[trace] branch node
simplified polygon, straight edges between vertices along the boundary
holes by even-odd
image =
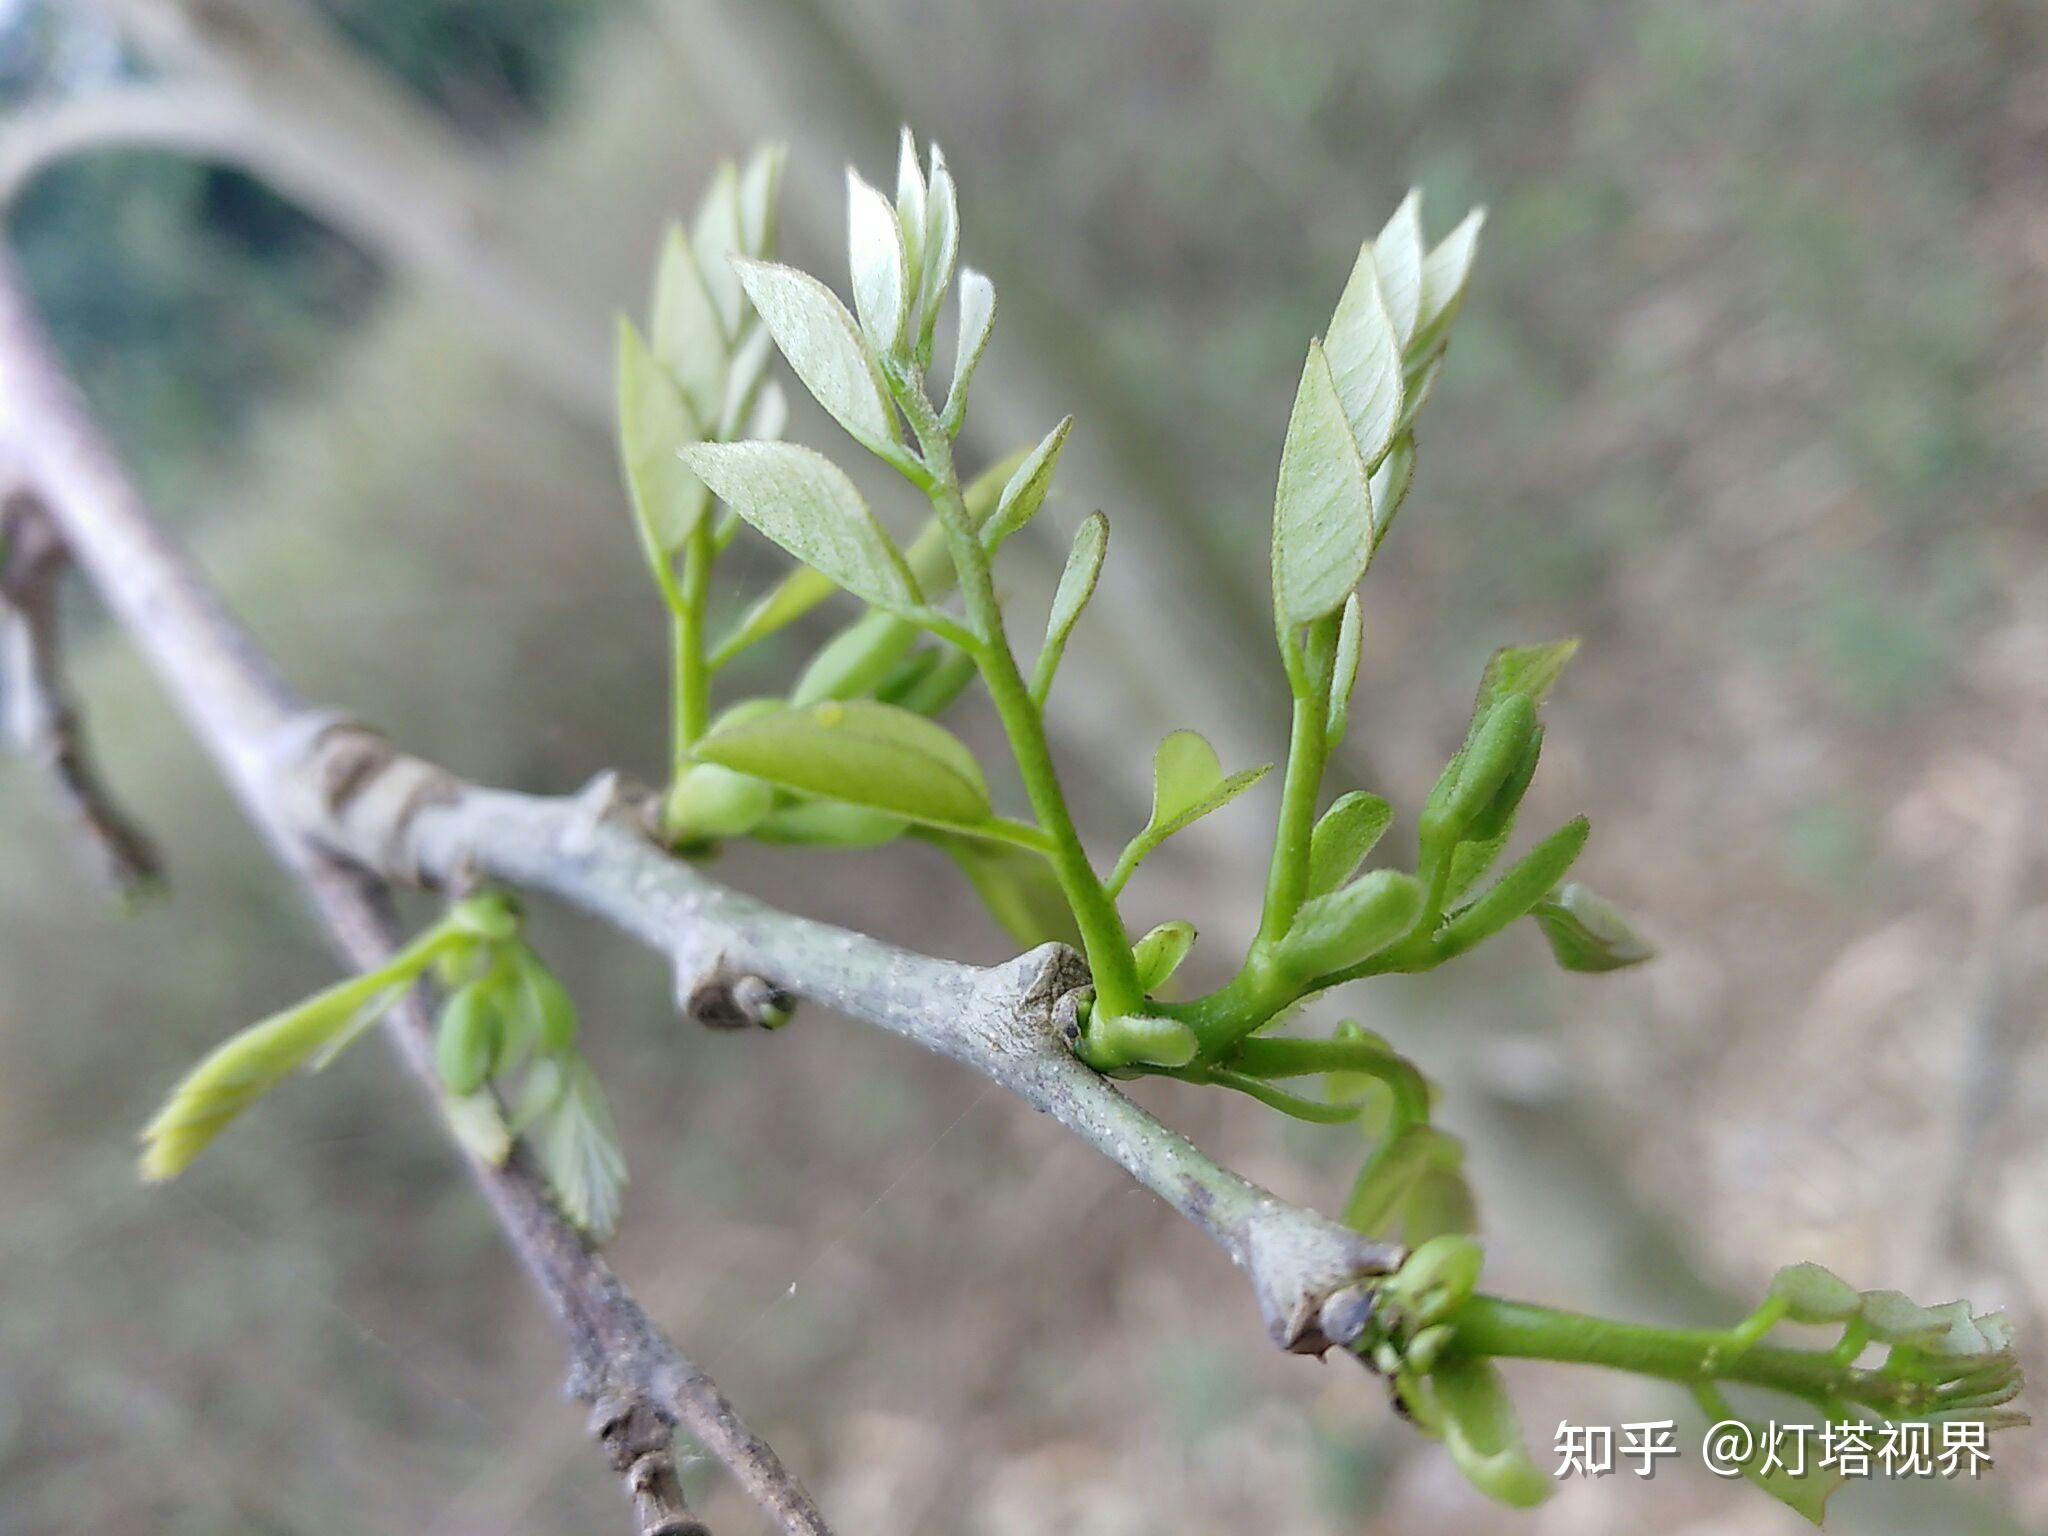
[[[560,837],[560,852],[576,858],[594,851],[599,829],[609,822],[623,822],[642,834],[653,838],[659,825],[659,803],[657,797],[643,787],[626,781],[616,770],[606,770],[592,777],[572,798],[570,815]]]
[[[343,714],[308,710],[284,727],[272,744],[274,764],[284,782],[286,800],[298,822],[324,844],[383,876],[419,887],[428,883],[410,836],[412,820],[423,807],[454,802],[459,786],[445,770],[399,751],[377,731]],[[465,882],[445,879],[441,883],[454,887]]]
[[[708,964],[694,962],[690,956],[679,957],[676,969],[676,996],[682,1015],[710,1029],[731,1030],[754,1028],[777,1029],[789,1021],[797,1004],[793,994],[758,975],[730,966],[722,953],[716,953]]]
[[[641,1536],[710,1536],[705,1527],[691,1516],[684,1503],[673,1450],[674,1426],[672,1418],[642,1399],[606,1392],[594,1402],[589,1422],[590,1432],[604,1449],[611,1466],[622,1476],[633,1503]]]

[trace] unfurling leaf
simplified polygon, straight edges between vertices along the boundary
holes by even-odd
[[[1457,756],[1455,777],[1441,794],[1433,793],[1421,819],[1421,835],[1426,846],[1435,847],[1466,834],[1523,761],[1537,727],[1536,706],[1525,694],[1510,692],[1496,700]]]
[[[1043,504],[1049,491],[1060,453],[1073,422],[1071,414],[1057,423],[1017,468],[1002,491],[993,515],[983,529],[983,542],[994,549],[1029,522]]]
[[[493,1167],[503,1166],[512,1149],[512,1130],[506,1121],[495,1096],[486,1090],[462,1095],[446,1092],[440,1096],[443,1113],[452,1134],[460,1145],[481,1161]]]
[[[1607,972],[1654,959],[1655,949],[1630,923],[1618,907],[1579,884],[1567,882],[1531,910],[1542,930],[1558,963],[1563,969],[1581,972]]]
[[[1155,927],[1133,945],[1133,957],[1141,989],[1149,996],[1170,979],[1191,950],[1197,936],[1194,926],[1184,920],[1173,920]]]
[[[778,711],[709,732],[694,748],[697,758],[807,794],[854,804],[936,826],[968,830],[990,818],[991,806],[986,782],[969,749],[942,726],[907,710],[869,700],[848,700]]]
[[[1426,1123],[1411,1123],[1380,1143],[1361,1171],[1348,1200],[1343,1217],[1345,1225],[1367,1236],[1391,1238],[1402,1235],[1414,1198],[1434,1181],[1453,1180],[1463,1187],[1464,1146],[1456,1138]],[[1462,1203],[1469,1209],[1469,1192]]]
[[[1452,1356],[1438,1363],[1427,1378],[1439,1411],[1444,1442],[1455,1464],[1476,1489],[1503,1504],[1522,1509],[1542,1502],[1551,1492],[1551,1481],[1534,1463],[1524,1445],[1514,1409],[1496,1368],[1486,1359]]]
[[[1582,816],[1569,823],[1540,844],[1514,866],[1481,897],[1451,916],[1435,940],[1438,955],[1446,959],[1469,949],[1529,912],[1562,878],[1583,848],[1590,827]]]
[[[1282,452],[1273,524],[1272,568],[1275,616],[1284,644],[1295,629],[1337,611],[1356,586],[1371,556],[1373,520],[1366,472],[1322,347],[1311,343]]]
[[[786,145],[772,142],[758,147],[740,172],[737,197],[743,246],[746,254],[757,259],[773,256],[777,238],[777,208],[782,174],[787,156]]]
[[[1411,876],[1394,870],[1377,870],[1336,891],[1306,900],[1275,951],[1275,959],[1289,974],[1305,980],[1339,971],[1370,958],[1405,936],[1420,918],[1425,898],[1421,884]]]
[[[1373,549],[1375,553],[1387,534],[1413,483],[1416,455],[1413,433],[1403,432],[1395,441],[1369,479],[1369,490],[1374,513]]]
[[[775,792],[767,782],[708,762],[687,765],[676,777],[664,802],[661,824],[664,837],[672,844],[692,844],[744,836],[758,826],[775,808]]]
[[[907,265],[911,271],[920,271],[926,221],[927,188],[919,163],[914,136],[907,124],[900,129],[896,200],[896,214]]]
[[[869,612],[832,638],[813,657],[790,692],[790,703],[802,706],[833,699],[853,698],[874,692],[917,643],[921,633],[911,624],[886,612]]]
[[[1081,934],[1058,882],[1045,858],[1034,851],[978,838],[942,834],[932,839],[958,864],[989,913],[1015,943],[1026,948],[1053,941],[1080,947]]]
[[[967,268],[960,275],[959,328],[955,363],[942,415],[943,428],[950,434],[957,435],[965,415],[972,378],[990,338],[996,311],[996,293],[992,282],[978,270]]]
[[[899,613],[917,607],[922,600],[904,560],[846,475],[822,455],[796,444],[749,441],[730,444],[697,444],[683,451],[686,464],[736,513],[765,536],[848,591],[879,608]]]
[[[847,171],[849,254],[855,306],[862,329],[878,353],[895,354],[903,344],[913,295],[902,231],[896,213],[886,198],[849,167]]]
[[[1152,811],[1146,827],[1126,846],[1106,884],[1112,894],[1120,890],[1142,859],[1177,832],[1235,799],[1270,771],[1271,764],[1225,777],[1213,748],[1196,732],[1182,730],[1165,737],[1155,754]]]
[[[243,1111],[296,1071],[331,1059],[337,1043],[354,1039],[401,995],[415,970],[396,978],[387,970],[350,978],[235,1034],[207,1056],[182,1079],[143,1131],[142,1178],[154,1182],[177,1175]]]
[[[1043,707],[1069,636],[1096,587],[1106,552],[1108,521],[1099,510],[1088,517],[1078,529],[1050,609],[1046,634],[1034,671],[1030,691],[1035,702]]]
[[[1402,340],[1387,310],[1371,244],[1362,247],[1331,319],[1323,346],[1340,401],[1361,457],[1369,471],[1379,465],[1393,441],[1402,413],[1403,395]]]
[[[1497,702],[1508,694],[1519,694],[1540,707],[1580,645],[1576,638],[1530,646],[1502,648],[1493,653],[1484,669],[1475,702],[1468,738],[1476,733]]]
[[[1859,1314],[1863,1299],[1853,1286],[1817,1263],[1805,1262],[1781,1268],[1774,1276],[1769,1289],[1772,1296],[1783,1298],[1787,1305],[1786,1315],[1795,1322],[1817,1324],[1845,1322]]]
[[[728,338],[737,335],[743,311],[742,289],[731,264],[734,257],[745,253],[738,172],[730,161],[721,163],[703,199],[693,225],[692,239],[697,261]]]
[[[1310,897],[1327,894],[1347,882],[1383,835],[1393,816],[1390,804],[1379,795],[1354,790],[1340,797],[1318,821],[1312,831],[1307,890]]]
[[[857,324],[835,295],[814,277],[783,265],[750,259],[736,262],[740,282],[791,368],[823,408],[855,439],[874,450],[894,443],[898,436],[897,421],[880,377],[862,341]]]
[[[667,580],[667,568],[708,508],[710,496],[705,486],[681,460],[678,451],[703,437],[698,419],[672,375],[649,350],[629,322],[621,319],[618,326],[618,391],[619,437],[623,472],[646,556],[662,580]]]
[[[443,1006],[436,1030],[436,1063],[442,1082],[451,1093],[460,1096],[476,1093],[488,1081],[492,1063],[498,1052],[503,1021],[495,975],[465,983],[451,994]]]
[[[1362,643],[1362,612],[1358,594],[1354,591],[1346,600],[1332,658],[1331,678],[1325,712],[1325,734],[1328,747],[1332,749],[1343,740],[1348,728],[1349,701],[1356,681]]]
[[[589,1065],[573,1054],[561,1060],[559,1096],[532,1131],[542,1168],[566,1216],[577,1226],[599,1240],[609,1235],[616,1224],[626,1177],[625,1163],[602,1089]]]
[[[928,350],[930,335],[954,275],[958,253],[960,233],[956,186],[940,149],[935,143],[931,148],[931,172],[926,203],[926,220],[918,282],[919,290],[921,355]]]
[[[1422,269],[1418,325],[1410,351],[1426,353],[1433,347],[1440,348],[1462,300],[1477,252],[1479,235],[1485,219],[1485,209],[1475,208],[1426,256]]]
[[[1383,301],[1402,348],[1415,336],[1420,315],[1424,258],[1420,220],[1420,193],[1412,189],[1404,198],[1371,245]]]

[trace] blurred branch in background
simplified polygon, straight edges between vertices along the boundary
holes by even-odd
[[[62,669],[58,607],[62,580],[70,563],[63,545],[34,495],[17,489],[0,504],[0,742],[42,771],[76,831],[92,870],[120,896],[133,897],[155,880],[159,872],[155,848],[107,792],[87,749],[83,724]]]
[[[505,168],[468,144],[297,0],[64,0],[77,10],[113,21],[159,72],[145,80],[122,79],[82,87],[77,95],[18,111],[0,131],[0,209],[11,205],[38,174],[60,160],[114,147],[155,147],[236,167],[335,227],[380,261],[423,277],[476,319],[478,333],[543,390],[586,421],[607,422],[612,388],[600,317],[578,312],[530,272],[496,228]]]

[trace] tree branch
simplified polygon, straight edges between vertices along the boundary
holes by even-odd
[[[676,971],[679,995],[788,993],[915,1041],[976,1070],[1062,1122],[1207,1232],[1247,1274],[1272,1338],[1283,1348],[1312,1354],[1359,1337],[1370,1315],[1373,1278],[1396,1268],[1402,1253],[1286,1202],[1220,1165],[1136,1106],[1071,1053],[1086,973],[1070,950],[1049,945],[990,970],[934,959],[776,910],[714,884],[652,843],[608,779],[577,799],[549,799],[479,788],[392,748],[369,730],[301,706],[198,573],[157,527],[60,373],[9,269],[0,265],[0,446],[18,453],[68,541],[288,864],[303,870],[315,848],[381,880],[460,888],[481,877],[555,896],[600,917],[659,952]],[[519,1253],[569,1328],[579,1360],[598,1359],[628,1382],[645,1382],[755,1493],[803,1500],[777,1511],[789,1531],[824,1528],[764,1445],[745,1436],[717,1391],[656,1332],[606,1268],[560,1223],[520,1164],[509,1171],[477,1170]],[[409,1062],[422,1068],[416,1030],[397,1034]]]
[[[359,969],[379,964],[394,947],[377,882],[323,853],[295,828],[278,799],[273,744],[308,714],[184,554],[159,528],[57,362],[9,259],[0,254],[0,452],[10,454],[78,563],[138,643],[282,865],[300,881],[340,952]],[[571,1394],[605,1406],[592,1425],[616,1464],[623,1453],[643,1536],[684,1536],[690,1529],[652,1445],[649,1418],[683,1426],[790,1536],[830,1536],[814,1502],[765,1442],[751,1432],[707,1375],[662,1334],[611,1270],[558,1214],[541,1179],[517,1152],[504,1168],[465,1158],[517,1256],[569,1336]],[[389,1014],[382,1030],[417,1083],[439,1101],[428,1014],[416,996]]]

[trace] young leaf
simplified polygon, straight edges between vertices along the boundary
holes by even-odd
[[[480,1160],[493,1167],[503,1166],[512,1149],[512,1132],[501,1113],[497,1098],[486,1090],[464,1095],[441,1093],[440,1103],[451,1132],[458,1143]]]
[[[679,552],[710,505],[707,488],[678,457],[679,450],[702,436],[698,421],[675,380],[647,348],[631,324],[622,318],[618,325],[618,391],[619,437],[623,472],[644,550],[657,575],[666,578],[668,562]]]
[[[931,171],[919,285],[922,316],[920,333],[926,345],[956,268],[959,239],[959,219],[955,183],[936,143],[931,148]]]
[[[1416,459],[1415,441],[1412,432],[1401,432],[1369,479],[1369,490],[1374,513],[1373,552],[1377,551],[1412,486]]]
[[[1523,1508],[1541,1503],[1551,1492],[1551,1481],[1532,1461],[1524,1445],[1513,1408],[1496,1368],[1484,1358],[1452,1356],[1440,1362],[1427,1378],[1441,1412],[1445,1446],[1461,1472],[1479,1491],[1509,1507]]]
[[[847,173],[850,270],[856,310],[862,327],[877,352],[893,355],[902,345],[913,295],[901,228],[889,201],[849,166]]]
[[[442,1009],[436,1031],[436,1061],[441,1080],[450,1093],[461,1097],[482,1089],[498,1051],[504,1021],[499,1004],[500,989],[490,977],[466,983],[449,996]]]
[[[1345,1225],[1369,1237],[1391,1237],[1401,1225],[1411,1197],[1431,1173],[1460,1174],[1465,1154],[1456,1138],[1425,1123],[1412,1123],[1381,1143],[1363,1167],[1347,1201],[1343,1219]]]
[[[738,278],[792,369],[817,401],[852,437],[874,450],[893,443],[898,439],[897,422],[880,377],[862,341],[856,322],[828,287],[807,274],[773,263],[748,259],[735,261]]]
[[[1325,713],[1325,735],[1330,749],[1341,742],[1347,732],[1349,700],[1356,680],[1362,642],[1362,611],[1358,595],[1355,591],[1346,599],[1333,655],[1331,678]]]
[[[1856,1317],[1861,1309],[1863,1298],[1849,1283],[1817,1263],[1803,1262],[1781,1268],[1774,1276],[1769,1289],[1772,1296],[1781,1298],[1787,1303],[1787,1315],[1795,1322],[1814,1324],[1842,1323]]]
[[[675,779],[662,805],[661,831],[671,844],[691,844],[745,836],[774,811],[776,796],[772,787],[761,780],[705,761],[688,765]]]
[[[1590,827],[1582,816],[1571,821],[1529,853],[1478,899],[1454,914],[1436,938],[1437,955],[1446,959],[1468,950],[1529,912],[1562,878],[1583,848]]]
[[[749,608],[733,629],[712,651],[712,664],[720,667],[740,653],[795,622],[830,597],[837,589],[832,581],[806,565],[791,571]]]
[[[1421,302],[1423,251],[1420,223],[1420,193],[1411,189],[1373,242],[1372,249],[1385,309],[1394,326],[1400,347],[1405,348],[1417,330]]]
[[[1112,894],[1120,891],[1142,859],[1177,832],[1235,799],[1270,771],[1271,764],[1225,777],[1213,747],[1196,732],[1184,730],[1167,735],[1155,753],[1152,810],[1146,827],[1126,845],[1106,885]]]
[[[733,258],[745,254],[738,173],[731,161],[721,163],[699,207],[691,238],[697,261],[727,338],[737,336],[744,309],[742,289],[732,265]]]
[[[992,550],[1025,525],[1040,509],[1048,493],[1060,453],[1073,422],[1071,414],[1056,424],[1018,467],[1001,492],[994,515],[983,528],[982,535],[985,544]]]
[[[846,699],[873,693],[915,646],[921,634],[915,626],[886,612],[870,611],[837,634],[815,654],[791,690],[788,701],[801,707],[832,699]]]
[[[910,711],[868,700],[848,700],[779,711],[711,731],[697,744],[696,757],[803,793],[844,802],[943,827],[970,828],[988,819],[992,810],[985,780],[969,749],[943,727]]]
[[[1392,443],[1402,413],[1403,391],[1401,340],[1388,313],[1372,245],[1362,247],[1329,324],[1322,346],[1361,457],[1369,470],[1378,466]]]
[[[1335,892],[1306,900],[1275,951],[1275,961],[1291,975],[1304,979],[1326,975],[1362,962],[1406,936],[1421,916],[1425,895],[1419,882],[1405,873],[1385,869],[1374,871]]]
[[[1340,797],[1319,819],[1312,832],[1306,894],[1317,897],[1333,891],[1348,881],[1382,836],[1393,817],[1390,804],[1378,795],[1354,790]]]
[[[942,423],[949,434],[957,435],[965,415],[972,376],[989,341],[996,312],[996,294],[992,282],[978,270],[967,268],[962,271],[960,279],[959,328],[955,363],[942,416]]]
[[[1197,936],[1194,926],[1184,920],[1172,920],[1150,930],[1133,947],[1133,956],[1141,989],[1149,996],[1170,979],[1191,950]]]
[[[846,849],[868,848],[883,845],[905,834],[909,824],[901,818],[863,807],[834,801],[806,799],[778,808],[751,830],[751,837],[764,842]]]
[[[1272,568],[1275,615],[1284,644],[1293,631],[1338,609],[1356,586],[1370,558],[1374,525],[1366,472],[1321,345],[1312,342],[1294,405],[1281,460],[1273,524]]]
[[[896,211],[907,267],[914,272],[921,270],[926,218],[927,189],[918,158],[914,135],[905,124],[900,131],[896,199]]]
[[[769,143],[758,147],[740,172],[738,194],[741,238],[745,254],[757,258],[767,258],[773,255],[777,237],[777,207],[781,178],[787,155],[786,145]]]
[[[1034,669],[1030,690],[1034,701],[1043,707],[1069,636],[1095,588],[1105,556],[1109,525],[1105,516],[1099,511],[1092,513],[1078,528],[1051,606],[1045,638]]]
[[[387,970],[350,978],[241,1031],[216,1048],[179,1082],[143,1132],[142,1178],[152,1182],[167,1179],[182,1171],[233,1119],[295,1071],[315,1061],[337,1038],[361,1034],[361,1014],[368,1004],[393,994],[394,976]]]
[[[1502,648],[1492,654],[1482,674],[1468,736],[1474,735],[1499,699],[1511,693],[1525,697],[1534,705],[1542,704],[1580,645],[1576,638],[1538,645]]]
[[[1485,209],[1476,207],[1427,255],[1422,266],[1416,341],[1425,346],[1442,338],[1455,316],[1476,257],[1479,235],[1485,219]]]
[[[846,475],[825,457],[798,444],[748,441],[729,444],[697,444],[683,450],[684,461],[721,500],[766,537],[846,590],[879,608],[897,613],[917,607],[922,599],[904,560]]]
[[[1013,942],[1029,948],[1046,942],[1062,942],[1078,948],[1083,940],[1051,866],[1042,855],[1026,849],[977,838],[940,834],[932,839],[958,864],[987,910]]]
[[[773,337],[764,326],[754,326],[735,353],[726,374],[724,395],[715,414],[718,440],[731,440],[740,436],[773,437],[781,435],[779,425],[772,430],[747,430],[750,421],[759,414],[760,404],[775,387],[767,382],[768,365],[775,352]]]
[[[562,1059],[562,1090],[534,1137],[542,1167],[565,1215],[578,1227],[600,1240],[615,1228],[626,1177],[625,1164],[601,1086],[586,1062],[576,1055]]]
[[[687,235],[679,224],[670,226],[658,267],[652,307],[651,349],[656,360],[680,383],[698,420],[710,422],[719,415],[730,356],[728,338]]]
[[[1568,971],[1605,972],[1645,962],[1655,957],[1655,949],[1628,921],[1618,908],[1580,884],[1568,882],[1537,903],[1531,913],[1541,927],[1559,965]]]

